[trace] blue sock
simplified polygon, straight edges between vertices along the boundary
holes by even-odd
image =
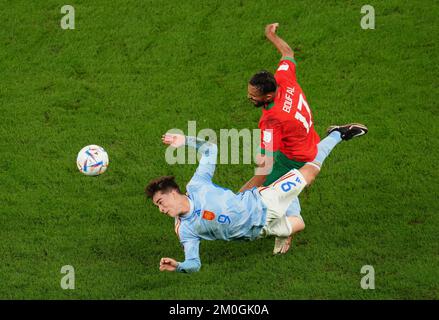
[[[318,162],[317,163],[321,166],[326,158],[337,144],[342,141],[340,132],[336,131],[334,131],[331,133],[318,144],[318,152],[313,162],[314,163]]]

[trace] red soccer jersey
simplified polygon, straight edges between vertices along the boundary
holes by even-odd
[[[278,86],[274,102],[262,109],[262,117],[259,122],[259,128],[261,131],[261,149],[266,152],[271,152],[280,151],[290,159],[301,162],[313,161],[317,153],[317,145],[320,139],[314,128],[312,114],[303,92],[296,79],[296,66],[294,60],[285,59],[280,61],[278,68],[275,74],[275,78]]]

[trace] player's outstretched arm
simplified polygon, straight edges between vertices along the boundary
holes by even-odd
[[[186,138],[184,135],[176,134],[165,133],[167,134],[162,135],[162,142],[167,145],[177,148],[182,146],[185,145],[186,139]]]
[[[286,42],[276,34],[276,31],[279,25],[279,23],[274,23],[267,25],[265,28],[265,34],[268,40],[273,43],[273,44],[278,50],[281,54],[283,59],[287,57],[294,58],[294,53],[290,46],[289,46],[287,42]]]
[[[204,154],[209,155],[209,153],[217,153],[217,148],[216,144],[194,137],[190,136],[186,136],[179,134],[165,133],[167,134],[162,135],[162,142],[173,147],[177,148],[186,145],[193,147],[197,150],[200,150],[203,156]]]
[[[258,187],[262,186],[265,181],[268,174],[272,171],[273,161],[273,157],[269,157],[261,154],[258,154],[256,158],[257,170],[256,168],[255,174],[252,178],[243,185],[239,191],[239,192],[243,192],[246,190],[252,189],[254,187]]]
[[[257,187],[262,186],[266,179],[266,176],[264,175],[255,175],[243,185],[239,191],[239,192],[243,192],[247,190],[254,188],[252,187]]]
[[[183,262],[179,262],[171,258],[162,258],[160,261],[160,271],[166,271],[188,273],[198,272],[201,267],[201,262],[199,256],[199,246],[200,240],[196,240],[192,239],[193,240],[186,240],[182,242],[184,249],[185,255],[185,259]]]
[[[160,260],[160,271],[178,272],[189,273],[197,272],[200,270],[201,264],[199,260],[200,259],[194,259],[186,260],[183,262],[179,262],[174,259],[166,257]]]
[[[180,134],[176,134],[166,133],[162,138],[163,143],[172,146],[176,148],[181,146],[186,145],[193,147],[201,154],[201,158],[199,161],[199,165],[196,172],[196,176],[201,177],[208,178],[206,179],[211,180],[215,171],[218,149],[216,144],[195,137],[189,136],[185,136]]]
[[[175,260],[174,259],[165,257],[160,260],[160,271],[169,271],[171,272],[176,271],[178,264],[179,263]]]

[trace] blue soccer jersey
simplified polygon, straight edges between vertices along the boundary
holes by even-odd
[[[228,189],[217,186],[212,181],[215,168],[217,153],[217,146],[208,142],[202,143],[191,137],[186,137],[186,143],[190,146],[198,147],[202,155],[197,170],[187,186],[187,192],[190,203],[190,212],[176,218],[175,229],[185,252],[185,261],[178,264],[177,271],[184,272],[191,272],[198,271],[201,265],[199,254],[199,243],[201,239],[210,240],[253,240],[258,237],[266,221],[266,209],[256,188],[237,194]]]

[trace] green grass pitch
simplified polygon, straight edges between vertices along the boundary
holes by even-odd
[[[438,3],[434,1],[250,1],[244,0],[170,1],[14,1],[0,0],[0,299],[439,299],[439,286],[438,123]],[[313,111],[317,131],[322,138],[328,125],[355,121],[367,124],[371,132],[363,138],[340,144],[329,157],[315,184],[301,196],[302,214],[308,227],[296,237],[292,250],[285,256],[271,257],[273,239],[233,243],[206,241],[200,247],[202,270],[192,275],[159,272],[159,259],[165,255],[181,260],[184,256],[173,229],[173,220],[160,214],[142,193],[147,182],[157,176],[174,173],[182,186],[189,180],[197,165],[167,165],[159,136],[171,128],[187,129],[187,120],[197,121],[197,129],[256,128],[261,113],[246,100],[247,80],[259,69],[275,70],[280,55],[263,36],[264,25],[279,21],[279,33],[296,51],[298,78]],[[79,174],[75,162],[77,152],[87,144],[103,145],[110,155],[109,171],[96,179]],[[213,182],[236,191],[254,173],[252,165],[218,165]],[[362,5],[374,5],[376,17],[376,30],[363,30],[360,26]],[[75,290],[62,290],[60,285],[62,265],[73,265],[76,277]],[[75,6],[75,30],[62,30],[60,24],[63,4]],[[363,290],[360,285],[364,264],[375,268],[375,290]]]

